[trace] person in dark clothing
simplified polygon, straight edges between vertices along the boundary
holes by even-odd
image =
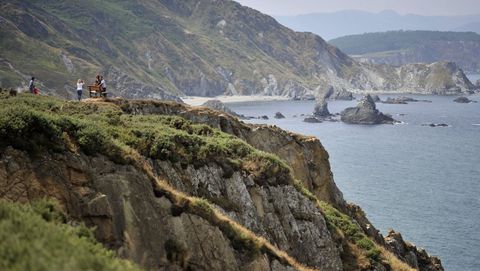
[[[95,84],[96,86],[100,86],[101,84],[101,76],[99,75],[96,76]]]
[[[29,89],[30,93],[35,94],[35,77],[32,77],[29,84]]]

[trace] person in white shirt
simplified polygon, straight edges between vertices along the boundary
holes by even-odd
[[[77,89],[78,101],[80,101],[82,97],[83,90],[83,86],[84,84],[83,80],[79,79],[78,78],[77,85]]]
[[[101,80],[101,82],[102,92],[106,92],[106,88],[107,88],[105,80],[102,75]]]

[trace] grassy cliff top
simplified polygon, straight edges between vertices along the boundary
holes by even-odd
[[[216,163],[231,170],[243,169],[255,174],[260,179],[275,174],[286,179],[292,179],[289,167],[276,156],[257,150],[240,139],[204,124],[195,124],[181,117],[168,115],[137,115],[124,113],[120,106],[106,102],[85,103],[66,101],[51,97],[22,94],[12,97],[4,93],[0,101],[0,148],[9,146],[29,152],[33,154],[46,150],[60,152],[67,151],[82,152],[88,155],[104,155],[118,163],[130,163],[129,150],[133,150],[146,157],[180,163],[184,166],[190,165],[201,166],[208,163]]]

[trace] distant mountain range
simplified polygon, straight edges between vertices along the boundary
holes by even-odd
[[[473,32],[451,32],[429,31],[391,31],[387,32],[369,33],[364,34],[347,36],[334,39],[329,41],[333,45],[360,61],[377,64],[403,65],[413,63],[431,63],[439,61],[450,61],[455,62],[465,71],[469,73],[480,73],[480,35]]]
[[[328,40],[342,36],[372,32],[381,32],[395,30],[421,30],[444,31],[470,31],[480,33],[480,15],[454,16],[425,16],[409,14],[405,15],[401,15],[393,11],[388,10],[378,13],[373,13],[355,10],[346,10],[332,13],[316,13],[293,16],[277,16],[275,17],[280,23],[297,31],[306,31],[315,33]]]

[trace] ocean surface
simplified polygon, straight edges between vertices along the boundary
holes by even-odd
[[[469,97],[479,103],[463,104],[453,103],[454,97],[424,96],[406,95],[414,98],[431,100],[432,103],[417,102],[404,105],[376,104],[380,111],[388,113],[405,124],[369,126],[349,125],[340,122],[304,123],[300,114],[311,114],[314,107],[314,101],[288,101],[254,102],[229,104],[229,107],[238,113],[250,116],[268,115],[269,120],[249,120],[248,122],[257,123],[274,124],[284,129],[299,133],[318,137],[329,153],[331,165],[335,180],[347,201],[356,203],[364,209],[372,223],[385,235],[390,227],[400,231],[406,240],[426,249],[430,254],[439,256],[447,270],[480,271],[480,96]],[[330,101],[328,105],[331,113],[341,112],[344,108],[355,105],[358,101]],[[446,123],[451,127],[423,127],[423,123]],[[282,112],[287,118],[278,120],[273,118],[275,112]],[[382,99],[395,95],[380,95]]]

